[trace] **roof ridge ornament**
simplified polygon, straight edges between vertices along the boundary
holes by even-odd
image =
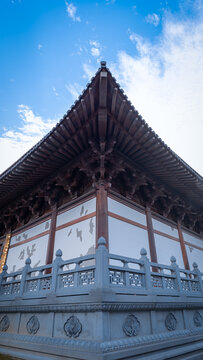
[[[106,68],[106,61],[101,61],[100,64],[101,64],[101,68]]]

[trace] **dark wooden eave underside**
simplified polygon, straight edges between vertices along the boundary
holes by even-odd
[[[141,169],[165,187],[182,198],[196,210],[203,211],[203,178],[191,168],[169,148],[154,132],[146,123],[138,113],[124,94],[104,64],[98,71],[83,93],[68,112],[52,131],[0,176],[0,208],[19,197],[33,187],[65,165],[72,163],[74,159],[82,157],[85,151],[92,151],[91,143],[100,143],[108,141],[114,141],[114,151],[129,160],[132,165]]]

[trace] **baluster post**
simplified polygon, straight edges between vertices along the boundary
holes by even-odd
[[[51,288],[51,292],[54,293],[57,291],[58,283],[58,274],[59,266],[61,265],[62,261],[62,252],[59,248],[56,252],[56,256],[54,261],[52,265],[52,277]]]
[[[171,263],[171,267],[172,267],[175,274],[176,283],[177,289],[176,289],[180,294],[181,295],[185,294],[184,293],[182,286],[181,280],[180,271],[179,267],[176,262],[176,258],[173,256],[172,255],[170,259]]]
[[[0,274],[0,295],[2,292],[2,285],[4,278],[7,274],[8,267],[9,266],[5,265],[3,266],[3,270]]]
[[[148,289],[151,293],[153,290],[151,279],[151,275],[150,264],[149,260],[147,256],[147,252],[146,249],[142,248],[140,252],[141,258],[140,258],[143,262],[143,266],[145,273],[144,275],[145,279],[145,285],[147,291]]]
[[[203,282],[200,270],[198,268],[198,264],[195,262],[193,262],[193,270],[195,273],[198,280],[199,286],[200,291],[203,292]]]
[[[108,251],[106,247],[106,239],[105,241],[104,237],[100,237],[98,241],[98,247],[96,251],[96,284],[97,288],[105,288],[109,287],[109,266]]]
[[[77,262],[75,266],[74,279],[74,287],[77,287],[81,285],[80,283],[79,272],[80,268],[81,270],[80,263],[81,262]]]
[[[22,271],[22,275],[21,279],[20,286],[19,296],[22,296],[24,292],[26,283],[27,275],[29,269],[30,271],[31,265],[30,267],[31,261],[30,257],[29,259],[28,257],[25,262],[25,265]]]
[[[130,286],[129,279],[129,271],[128,262],[127,261],[123,261],[124,266],[123,267],[125,271],[125,286],[128,287]]]

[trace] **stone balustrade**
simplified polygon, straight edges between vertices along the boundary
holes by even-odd
[[[200,272],[196,263],[193,263],[193,270],[189,270],[181,269],[176,263],[175,257],[171,257],[171,265],[163,265],[149,261],[146,250],[142,248],[140,259],[135,259],[109,253],[106,247],[106,242],[104,238],[100,238],[98,242],[98,248],[94,254],[64,261],[62,258],[62,251],[58,249],[54,262],[48,265],[32,268],[30,257],[26,260],[24,268],[20,271],[11,273],[7,273],[7,265],[4,266],[3,271],[0,275],[0,301],[11,300],[18,298],[36,298],[45,297],[49,294],[53,293],[59,296],[88,294],[93,289],[101,289],[110,288],[114,293],[125,294],[162,295],[203,297],[203,273]]]

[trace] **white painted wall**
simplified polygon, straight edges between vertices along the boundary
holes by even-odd
[[[86,215],[96,211],[96,198],[94,198],[82,203],[81,204],[70,209],[62,213],[57,216],[57,220],[56,225],[57,227],[61,225],[71,221],[79,218]]]
[[[141,248],[146,248],[149,258],[150,256],[149,254],[148,235],[147,231],[143,229],[127,223],[114,218],[110,216],[108,217],[109,227],[109,252],[114,254],[121,255],[133,258],[140,259],[140,252]]]
[[[117,214],[121,216],[139,223],[146,226],[146,215],[125,205],[108,197],[108,211]]]
[[[63,259],[66,260],[77,257],[83,256],[89,254],[95,253],[95,233],[96,217],[92,217],[92,218],[82,221],[68,227],[56,231],[55,240],[54,253],[54,257],[57,250],[61,249],[63,253]]]
[[[186,249],[189,263],[191,271],[192,269],[193,271],[193,262],[196,262],[200,271],[203,272],[203,250],[196,249],[196,248],[192,246],[186,245]]]
[[[25,229],[21,232],[18,234],[11,237],[10,245],[12,245],[16,243],[20,243],[23,241],[28,239],[45,231],[48,231],[50,228],[51,219],[47,220],[38,225],[34,226],[33,227],[29,229]]]
[[[171,265],[170,260],[171,256],[175,256],[177,264],[180,268],[184,268],[184,264],[182,254],[180,243],[176,241],[157,234],[155,234],[155,240],[158,263],[160,263],[166,265]]]
[[[176,227],[175,226],[171,226],[164,223],[153,218],[152,221],[154,230],[157,230],[167,234],[178,238],[178,231]]]
[[[184,241],[189,242],[189,243],[197,246],[202,248],[203,250],[203,239],[200,238],[200,237],[192,235],[183,231],[183,235]],[[202,260],[203,262],[203,259]]]
[[[33,267],[38,266],[45,265],[47,248],[49,235],[46,235],[39,238],[23,244],[17,246],[9,249],[6,263],[8,267],[8,272],[16,271],[24,267],[25,265],[25,261],[29,256],[31,259],[31,266]]]

